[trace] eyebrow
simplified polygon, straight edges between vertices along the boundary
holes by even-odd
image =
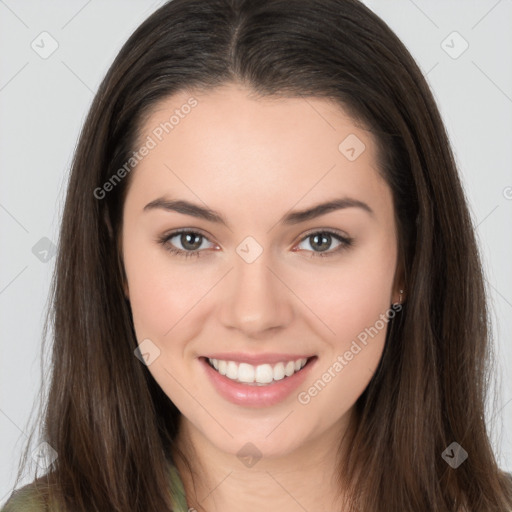
[[[374,217],[374,211],[365,203],[359,200],[348,197],[344,197],[321,203],[307,209],[292,212],[284,215],[279,222],[285,225],[294,225],[305,222],[333,211],[350,208],[359,208]],[[160,197],[147,204],[142,211],[148,211],[158,209],[180,213],[223,225],[229,228],[229,224],[222,215],[215,211],[190,202],[185,200],[172,200],[164,197]]]

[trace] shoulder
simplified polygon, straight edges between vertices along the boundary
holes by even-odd
[[[54,507],[49,507],[47,498],[33,482],[13,492],[5,505],[0,510],[0,512],[56,512],[59,510]]]
[[[14,492],[0,512],[37,512],[45,510],[45,504],[33,486],[29,485]]]
[[[508,487],[506,488],[512,497],[512,472],[508,472],[501,470],[500,471],[500,476],[502,476],[503,480],[505,480]]]

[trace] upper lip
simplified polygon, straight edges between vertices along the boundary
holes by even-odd
[[[282,362],[295,361],[299,359],[310,358],[314,355],[301,354],[279,353],[256,354],[242,353],[238,352],[236,353],[218,353],[206,355],[205,357],[211,359],[215,359],[228,361],[232,361],[240,363],[247,363],[252,365],[267,364],[275,364]]]

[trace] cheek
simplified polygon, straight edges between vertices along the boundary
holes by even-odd
[[[306,404],[314,400],[316,406],[332,411],[332,419],[341,411],[348,410],[354,403],[369,383],[379,363],[384,346],[390,318],[398,314],[391,306],[391,298],[396,260],[395,250],[388,243],[383,242],[366,251],[361,251],[352,257],[347,259],[333,270],[318,272],[315,280],[309,283],[308,301],[315,313],[329,329],[322,328],[324,343],[323,360],[319,360],[315,373],[303,389],[303,400],[299,399],[299,403]],[[302,287],[300,293],[304,295],[307,289]],[[326,392],[322,393],[323,388],[329,388]]]
[[[136,239],[126,238],[124,245],[124,262],[129,288],[129,295],[136,335],[139,341],[147,337],[161,340],[167,335],[174,334],[174,327],[185,323],[180,322],[207,291],[208,279],[204,279],[199,275],[184,271],[182,266],[172,262],[173,256],[166,254],[164,249],[154,243],[155,247],[146,241],[137,243]]]
[[[396,262],[396,253],[394,248],[384,237],[370,246],[348,253],[334,264],[325,265],[322,269],[320,264],[316,271],[303,274],[298,277],[294,288],[311,308],[317,317],[323,321],[329,329],[325,331],[328,335],[324,338],[340,349],[378,321],[381,315],[388,311],[391,306],[393,284]]]

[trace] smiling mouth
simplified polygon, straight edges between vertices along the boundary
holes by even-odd
[[[234,382],[256,386],[263,386],[270,385],[290,377],[300,372],[313,360],[318,356],[311,356],[311,357],[285,361],[274,364],[263,364],[255,365],[243,362],[239,363],[234,361],[207,358],[203,358],[212,369]]]

